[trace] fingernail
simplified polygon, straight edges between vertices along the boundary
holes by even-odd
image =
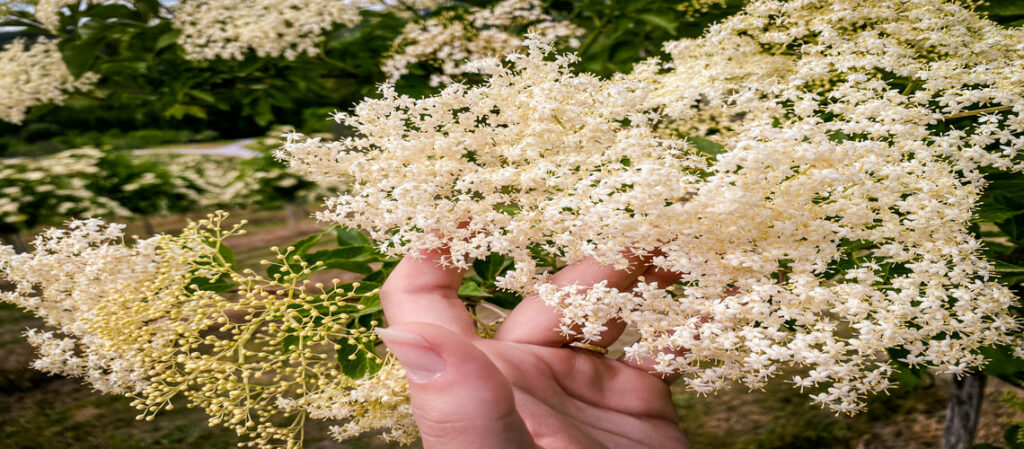
[[[404,367],[408,378],[414,382],[427,382],[441,375],[444,369],[444,361],[437,352],[432,349],[428,342],[418,335],[406,332],[378,327],[375,330],[388,349]]]

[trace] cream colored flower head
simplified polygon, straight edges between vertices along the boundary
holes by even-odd
[[[452,85],[433,97],[412,100],[384,86],[381,99],[366,101],[338,119],[356,128],[360,136],[332,143],[292,136],[280,155],[318,180],[351,176],[351,192],[329,201],[321,219],[366,230],[389,252],[408,255],[418,249],[451,245],[450,264],[461,267],[494,251],[514,258],[517,266],[500,284],[521,292],[535,292],[563,312],[563,332],[596,339],[606,320],[619,319],[638,327],[642,338],[626,354],[655,357],[658,371],[683,373],[687,386],[704,393],[738,382],[757,389],[788,365],[805,370],[792,383],[810,391],[814,400],[839,412],[857,412],[868,394],[888,389],[893,365],[885,350],[893,347],[905,354],[899,361],[959,374],[983,364],[980,347],[1009,342],[1020,323],[1007,311],[1015,296],[992,279],[992,265],[981,256],[981,243],[967,230],[983,186],[982,167],[1021,170],[1024,58],[1021,31],[1004,29],[959,6],[938,1],[761,1],[752,2],[742,13],[710,28],[702,38],[668,44],[671,64],[644,63],[630,76],[605,80],[569,72],[570,57],[549,55],[546,43],[530,41],[528,54],[473,64],[488,78],[480,87]],[[546,250],[570,262],[589,255],[621,267],[623,251],[657,254],[652,263],[682,276],[676,286],[641,285],[634,291],[559,289],[544,285],[529,250]],[[688,149],[683,137],[703,137],[724,145],[700,158]],[[662,351],[687,347],[681,356]]]
[[[174,7],[174,26],[183,32],[178,40],[192,59],[241,59],[250,51],[261,57],[283,57],[291,60],[301,55],[315,55],[320,53],[319,45],[325,33],[337,24],[352,26],[360,21],[359,9],[370,1],[321,0],[260,0],[252,1],[230,0],[184,0]]]
[[[387,253],[412,254],[421,249],[451,245],[452,255],[446,262],[462,267],[495,251],[516,258],[518,270],[505,279],[505,286],[522,289],[533,276],[533,264],[528,247],[542,244],[574,261],[593,254],[612,262],[625,263],[619,251],[652,231],[646,211],[660,212],[666,202],[686,195],[698,178],[688,173],[703,164],[703,160],[687,153],[682,143],[655,138],[651,126],[652,117],[645,108],[648,86],[621,78],[609,80],[570,73],[571,55],[552,55],[550,44],[533,38],[526,54],[512,54],[503,61],[494,58],[477,61],[473,68],[489,76],[486,84],[472,88],[454,83],[436,96],[418,100],[399,95],[388,85],[381,87],[381,99],[363,101],[351,115],[339,114],[336,119],[355,128],[360,136],[333,143],[292,135],[279,155],[316,180],[330,181],[342,176],[352,177],[350,193],[329,200],[321,219],[369,231]],[[439,230],[444,241],[425,232]]]
[[[392,83],[408,73],[410,65],[425,61],[435,64],[441,71],[430,76],[430,85],[437,86],[450,83],[475,72],[469,62],[488,57],[499,57],[519,49],[523,44],[523,39],[515,32],[514,27],[529,27],[531,32],[550,40],[562,40],[571,47],[579,47],[579,42],[576,38],[586,31],[568,22],[555,20],[543,11],[543,6],[539,0],[506,0],[485,8],[470,8],[471,12],[464,17],[444,14],[418,22],[409,22],[393,43],[393,54],[383,62],[382,69]]]
[[[62,104],[69,92],[88,90],[95,84],[99,77],[93,73],[87,73],[77,78],[70,73],[55,40],[41,39],[29,44],[25,39],[18,38],[5,45],[0,52],[0,92],[4,92],[0,99],[0,120],[20,124],[25,118],[28,109],[35,106],[49,103]]]

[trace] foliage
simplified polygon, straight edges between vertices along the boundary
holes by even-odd
[[[43,226],[60,224],[69,218],[146,216],[224,208],[278,208],[285,204],[310,204],[332,191],[330,187],[313,184],[274,158],[270,150],[280,141],[277,136],[259,139],[254,148],[261,151],[257,157],[246,159],[228,156],[194,155],[169,153],[133,154],[121,151],[102,151],[91,148],[67,151],[37,159],[7,160],[0,162],[0,230],[0,234],[13,234]]]
[[[97,121],[126,128],[153,126],[210,128],[226,136],[240,136],[275,122],[288,123],[309,107],[345,107],[374,92],[373,85],[385,79],[381,67],[400,45],[400,32],[407,24],[420,23],[438,16],[458,18],[501,2],[493,1],[459,2],[433,2],[425,7],[410,9],[399,6],[361,10],[359,25],[338,24],[324,31],[316,52],[291,55],[243,53],[236,58],[207,60],[192,58],[182,43],[182,33],[174,21],[174,8],[154,0],[113,3],[85,2],[54,10],[50,28],[27,7],[9,9],[2,24],[15,27],[23,37],[40,35],[57,40],[69,71],[78,77],[87,72],[99,74],[99,83],[89,92],[72,93],[66,104],[78,113],[67,114],[43,104],[30,110],[26,123],[51,123],[55,116],[63,128],[88,129],[98,125]],[[668,0],[618,1],[573,0],[545,3],[546,12],[555,20],[574,24],[588,33],[580,37],[583,69],[600,74],[627,71],[634,62],[659,53],[662,41],[697,34],[708,24],[739,8],[739,0],[727,4],[716,1],[681,2]],[[416,96],[435,91],[426,82],[436,70],[421,64],[397,86],[399,91]],[[217,3],[188,0],[182,3]],[[480,32],[478,26],[466,32]]]

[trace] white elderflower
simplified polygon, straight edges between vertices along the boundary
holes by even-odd
[[[812,373],[794,382],[820,403],[842,413],[859,411],[865,395],[886,389],[892,366],[885,349],[903,349],[904,362],[958,375],[985,362],[978,350],[986,345],[1008,343],[1021,326],[1008,310],[1015,295],[991,279],[993,268],[980,254],[981,243],[967,230],[983,186],[982,169],[1020,170],[1024,125],[1024,48],[1021,31],[1004,29],[959,6],[936,1],[753,1],[742,13],[710,28],[702,38],[668,44],[671,65],[643,64],[632,76],[603,80],[568,72],[569,56],[545,62],[546,45],[532,41],[527,55],[512,54],[507,69],[492,58],[472,65],[488,77],[480,87],[450,86],[436,96],[418,100],[400,96],[386,85],[379,100],[367,100],[339,119],[357,129],[359,136],[333,143],[291,137],[280,155],[316,179],[352,178],[351,191],[329,201],[320,219],[369,231],[387,253],[405,254],[449,244],[453,254],[444,262],[460,267],[496,251],[517,262],[500,286],[526,293],[537,283],[543,300],[562,309],[564,332],[586,340],[598,338],[608,319],[617,318],[637,326],[643,338],[626,353],[654,358],[656,371],[682,373],[691,388],[705,393],[738,382],[759,389],[785,365],[804,367]],[[641,285],[632,295],[599,286],[586,290],[546,286],[530,255],[530,248],[545,250],[571,262],[588,255],[624,267],[623,253],[657,254],[652,263],[683,277],[676,286]],[[675,137],[704,137],[723,143],[722,153],[698,159]]]
[[[69,92],[91,89],[99,78],[96,74],[89,72],[77,78],[70,73],[57,46],[57,42],[49,39],[40,39],[30,44],[20,37],[5,45],[0,52],[0,90],[4,93],[0,98],[0,120],[18,124],[24,120],[27,110],[34,106],[50,103],[62,104]]]
[[[665,203],[686,195],[699,178],[689,172],[703,166],[703,160],[686,152],[681,143],[655,138],[643,105],[647,98],[647,86],[620,78],[609,80],[569,72],[572,56],[564,55],[548,61],[551,45],[532,39],[528,53],[508,55],[509,69],[495,59],[477,61],[474,67],[491,77],[480,87],[450,86],[434,97],[417,100],[396,94],[390,86],[381,87],[382,99],[363,101],[352,115],[339,114],[338,119],[359,131],[360,136],[333,143],[292,135],[279,155],[315,181],[331,181],[345,175],[352,178],[350,193],[329,200],[319,219],[367,230],[390,254],[406,254],[443,245],[444,241],[424,235],[425,230],[437,230],[451,239],[452,255],[446,262],[462,267],[495,251],[515,258],[517,269],[502,279],[505,287],[523,289],[534,277],[534,263],[527,246],[551,244],[572,261],[594,254],[616,264],[626,264],[620,249],[657,233],[651,214],[665,216]]]
[[[765,1],[754,1],[742,13],[712,27],[703,37],[667,44],[672,60],[665,73],[655,64],[644,65],[634,76],[657,85],[648,105],[664,109],[666,134],[708,137],[725,145],[710,169],[713,174],[672,221],[659,265],[685,274],[676,300],[645,303],[633,313],[653,313],[661,322],[634,314],[645,344],[632,352],[643,354],[666,347],[687,347],[688,354],[659,360],[659,370],[685,372],[692,388],[706,392],[734,379],[756,388],[779,369],[772,359],[811,367],[812,375],[795,381],[799,387],[821,387],[813,399],[840,412],[858,411],[864,394],[885,389],[890,368],[883,349],[902,348],[910,352],[902,361],[960,375],[984,361],[976,350],[988,344],[1009,342],[1007,333],[1020,327],[1007,309],[1015,300],[1011,292],[991,280],[992,266],[979,254],[980,244],[967,229],[983,186],[982,167],[1021,171],[1024,39],[1020,30],[1004,29],[959,6],[934,0],[896,1]],[[700,362],[715,360],[715,370],[696,368]],[[694,315],[712,318],[708,324],[686,320]],[[722,297],[729,287],[737,294]]]
[[[567,22],[556,21],[543,11],[541,2],[537,0],[505,0],[487,8],[473,8],[471,13],[464,17],[445,15],[407,24],[400,35],[393,43],[393,54],[383,62],[382,69],[393,83],[407,73],[410,65],[426,60],[437,65],[441,73],[431,74],[430,85],[435,86],[449,83],[465,74],[474,72],[468,62],[488,57],[500,57],[521,47],[523,42],[520,36],[512,30],[516,27],[529,27],[532,32],[549,40],[564,39],[570,47],[579,47],[578,37],[586,31]]]
[[[44,27],[52,31],[59,31],[60,17],[69,7],[75,7],[86,8],[90,5],[124,3],[129,0],[39,0],[33,7],[35,17]]]
[[[250,51],[261,57],[281,57],[293,59],[301,55],[315,55],[320,53],[319,45],[325,32],[338,24],[353,26],[360,21],[359,11],[367,2],[336,0],[260,0],[252,1],[230,0],[184,0],[174,7],[174,26],[182,31],[178,41],[192,59],[241,59]]]

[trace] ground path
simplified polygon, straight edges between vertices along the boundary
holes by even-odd
[[[246,158],[256,157],[262,154],[259,152],[246,147],[256,140],[255,138],[247,138],[231,141],[221,141],[193,144],[189,144],[143,149],[131,150],[135,154],[159,154],[163,153],[186,154],[209,155],[228,156]]]

